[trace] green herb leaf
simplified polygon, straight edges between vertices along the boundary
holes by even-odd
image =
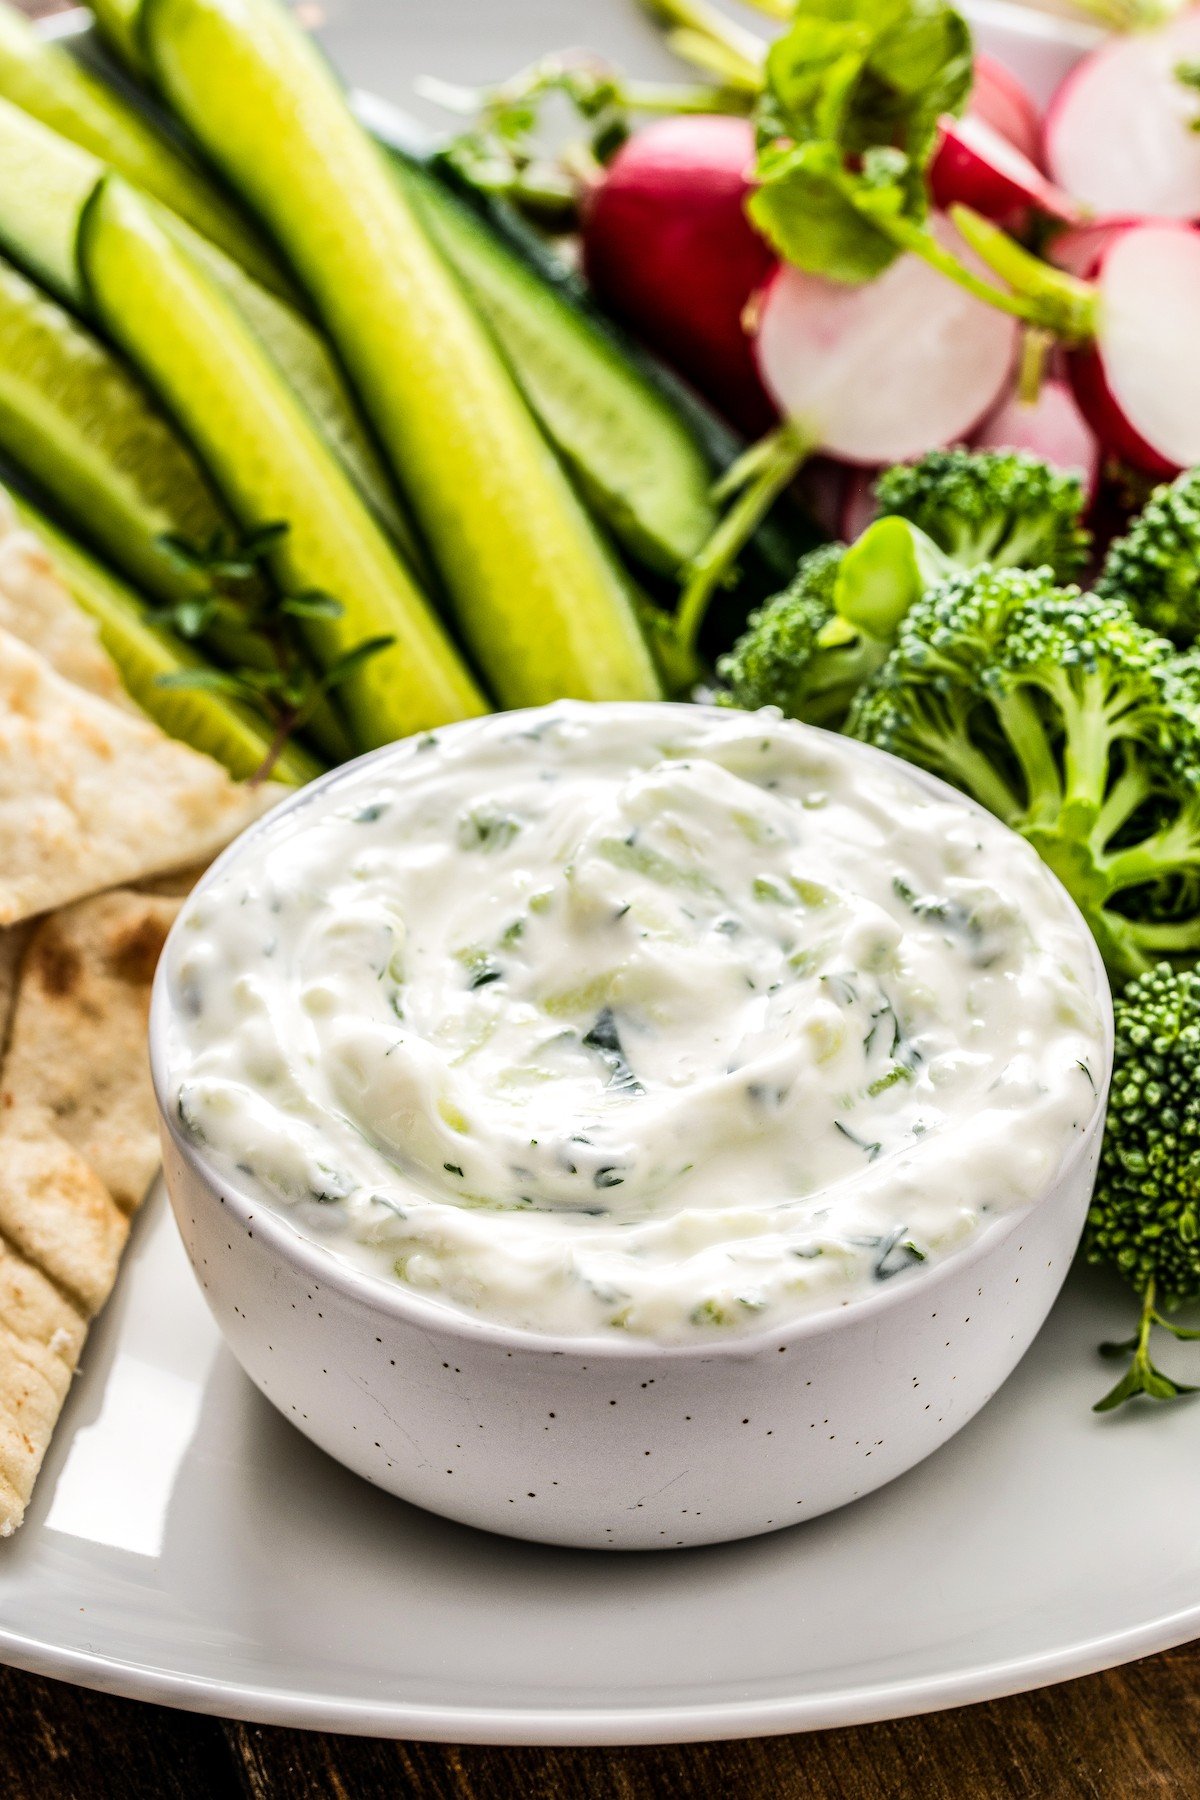
[[[901,247],[882,225],[891,218],[922,226],[928,207],[926,175],[943,115],[960,113],[970,92],[973,47],[966,22],[945,0],[801,0],[791,28],[771,47],[766,60],[766,85],[757,116],[760,152],[755,174],[759,185],[748,206],[752,219],[788,261],[808,271],[850,283],[870,279],[889,264]]]
[[[327,693],[339,686],[371,658],[390,647],[396,641],[393,635],[381,635],[366,640],[355,646],[341,657],[321,675],[317,684],[320,692]]]

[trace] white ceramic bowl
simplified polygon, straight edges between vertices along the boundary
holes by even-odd
[[[1034,1203],[997,1221],[944,1261],[848,1303],[754,1335],[666,1347],[632,1337],[559,1338],[483,1322],[358,1269],[295,1229],[285,1216],[231,1186],[180,1131],[168,1098],[166,1047],[170,1001],[164,956],[152,1003],[150,1041],[168,1190],[185,1246],[217,1323],[248,1375],[275,1406],[321,1448],[378,1486],[441,1515],[514,1536],[581,1547],[637,1549],[691,1546],[760,1534],[814,1517],[875,1489],[932,1453],[973,1416],[1012,1371],[1048,1315],[1078,1244],[1094,1180],[1104,1117],[1104,1092],[1053,1183]],[[1113,1050],[1108,980],[1080,917],[1106,1025],[1105,1088]],[[344,777],[343,768],[283,804],[298,807]],[[968,805],[940,783],[907,769],[921,785]],[[261,821],[219,859],[218,869],[266,825]],[[846,753],[876,759],[883,753],[841,738]]]

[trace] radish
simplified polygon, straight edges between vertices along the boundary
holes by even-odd
[[[774,268],[774,253],[749,223],[744,208],[754,156],[753,129],[747,120],[728,115],[666,117],[637,132],[617,153],[584,206],[583,249],[585,274],[601,302],[683,373],[750,436],[764,430],[774,417],[758,378],[752,348],[742,320],[747,303]]]
[[[1200,8],[1191,8],[1159,25],[1112,39],[1078,65],[1061,85],[1050,106],[1044,127],[1047,163],[1052,179],[1099,213],[1200,220],[1200,135],[1190,127],[1200,111],[1200,95],[1178,79],[1178,66],[1200,60]]]
[[[1157,222],[1140,216],[1119,215],[1098,218],[1065,227],[1051,236],[1045,247],[1045,255],[1055,266],[1082,279],[1088,279],[1094,275],[1104,252],[1115,237],[1132,226]]]
[[[808,458],[819,452],[859,467],[888,464],[964,438],[994,406],[1011,378],[1019,329],[1012,315],[996,310],[914,254],[903,254],[874,280],[858,286],[839,284],[786,265],[777,268],[754,305],[755,351],[763,383],[783,421],[746,451],[722,478],[713,495],[730,503],[716,530],[690,566],[672,626],[674,654],[682,660],[692,657],[711,596],[728,578],[744,543]],[[943,248],[971,264],[948,221],[935,214],[930,226]]]
[[[878,469],[851,468],[845,472],[839,523],[839,536],[847,543],[853,543],[877,517],[877,507],[874,494],[874,485],[879,473]]]
[[[969,113],[985,123],[1011,143],[1039,168],[1044,168],[1041,119],[1036,104],[1017,78],[1003,65],[979,53],[974,60]]]
[[[1200,461],[1200,231],[1188,225],[1169,222],[1131,227],[1113,237],[1102,253],[1096,276],[1096,326],[1094,340],[1071,352],[1067,364],[1077,400],[1103,445],[1145,473],[1164,477]]]
[[[1013,319],[978,300],[914,255],[902,255],[876,280],[860,287],[843,286],[786,266],[775,272],[759,303],[755,348],[763,384],[783,415],[825,452],[855,465],[885,465],[967,437],[996,403],[1012,372],[1018,328]],[[932,227],[942,244],[963,252],[948,222],[935,216]]]
[[[955,204],[966,204],[984,216],[1000,222],[1016,220],[1029,208],[1072,225],[1080,219],[1080,209],[1070,197],[1052,184],[1026,155],[983,119],[969,113],[960,120],[948,115],[940,121],[941,138],[929,172],[931,196],[935,205],[944,210]]]
[[[971,440],[976,449],[1028,451],[1054,466],[1081,473],[1089,503],[1095,496],[1102,465],[1101,447],[1075,399],[1069,384],[1058,376],[1047,376],[1041,383],[1036,399],[1027,402],[1017,394],[1010,395],[994,413],[990,414]]]

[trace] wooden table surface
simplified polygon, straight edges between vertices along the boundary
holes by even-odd
[[[98,1695],[10,1671],[0,1671],[0,1795],[7,1800],[191,1800],[243,1795],[250,1800],[514,1800],[643,1800],[697,1800],[717,1794],[739,1800],[1034,1800],[1195,1800],[1200,1794],[1200,1643],[1117,1671],[1005,1701],[865,1728],[755,1741],[618,1750],[504,1749],[442,1746],[349,1738],[216,1721]]]
[[[499,1749],[388,1742],[269,1728],[191,1716],[0,1669],[0,1800],[207,1800],[207,1796],[245,1795],[251,1800],[365,1800],[402,1795],[417,1800],[569,1800],[584,1796],[686,1800],[718,1793],[760,1800],[990,1800],[1008,1795],[1030,1800],[1135,1800],[1143,1795],[1200,1800],[1200,1643],[1111,1672],[1008,1700],[869,1727],[746,1742],[623,1750]],[[63,0],[18,0],[32,14],[59,10]]]

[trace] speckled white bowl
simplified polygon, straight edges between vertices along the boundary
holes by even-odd
[[[1015,1367],[1050,1311],[1078,1244],[1093,1184],[1103,1124],[1103,1094],[1052,1185],[1031,1206],[996,1221],[944,1262],[903,1276],[845,1305],[728,1342],[662,1346],[630,1337],[576,1339],[537,1334],[479,1321],[354,1267],[294,1228],[286,1217],[232,1187],[181,1133],[167,1098],[166,1036],[171,1003],[163,959],[151,1009],[151,1063],[160,1112],[166,1181],[183,1241],[215,1319],[245,1371],[271,1402],[317,1445],[376,1485],[441,1515],[514,1536],[572,1546],[631,1549],[691,1546],[756,1535],[806,1520],[873,1490],[932,1453],[977,1412]],[[1111,1010],[1104,970],[1081,917],[1106,1026],[1106,1071],[1111,1065]],[[303,805],[346,773],[336,771],[284,805]],[[963,803],[939,782],[907,770],[921,784]],[[220,867],[264,826],[261,821],[220,859]],[[841,739],[848,753],[877,759],[881,753]]]

